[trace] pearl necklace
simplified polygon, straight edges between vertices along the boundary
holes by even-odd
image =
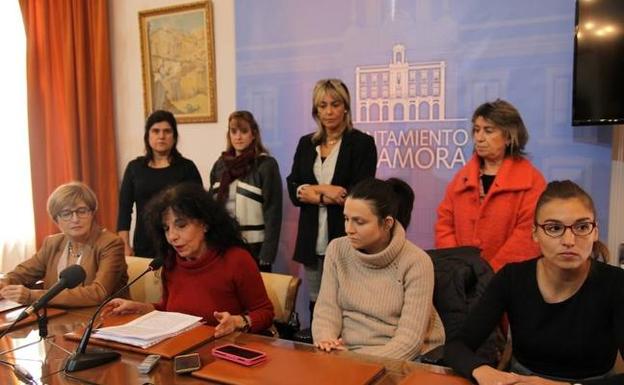
[[[68,247],[68,256],[71,257],[73,256],[76,259],[80,259],[80,258],[82,255],[82,248],[79,249],[81,250],[74,250],[74,247],[72,242],[69,242]]]

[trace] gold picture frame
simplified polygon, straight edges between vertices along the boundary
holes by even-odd
[[[211,0],[143,11],[139,12],[144,99],[144,107],[146,117],[155,110],[164,109],[172,112],[179,123],[217,122],[217,117],[213,9]]]

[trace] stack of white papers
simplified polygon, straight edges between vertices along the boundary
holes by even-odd
[[[93,333],[93,337],[122,343],[140,347],[145,349],[164,340],[201,325],[201,317],[181,313],[171,312],[153,311],[123,325],[96,329]]]

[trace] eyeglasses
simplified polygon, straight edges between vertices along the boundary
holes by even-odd
[[[574,235],[579,236],[586,236],[592,233],[592,232],[596,227],[596,222],[583,221],[585,222],[578,222],[571,225],[565,225],[561,223],[556,222],[541,224],[535,224],[543,230],[545,234],[551,237],[556,238],[562,237],[567,229],[569,228]]]
[[[72,219],[74,212],[78,218],[84,218],[88,216],[92,211],[90,208],[86,207],[80,207],[74,210],[63,210],[58,213],[57,217],[64,221],[68,221]]]

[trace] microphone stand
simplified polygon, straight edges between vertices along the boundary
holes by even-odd
[[[83,268],[79,265],[72,265],[59,273],[59,281],[49,289],[37,300],[23,310],[5,330],[0,333],[0,338],[4,337],[20,321],[35,313],[37,318],[39,329],[40,340],[15,348],[0,352],[0,356],[4,355],[21,348],[35,344],[46,339],[48,334],[47,323],[47,315],[46,304],[62,291],[66,289],[70,289],[75,287],[84,281],[86,274]],[[43,317],[38,313],[43,308]]]
[[[41,314],[38,310],[36,313],[39,332],[39,340],[15,348],[0,352],[0,356],[1,356],[32,345],[37,344],[42,341],[45,341],[48,335],[47,320],[48,322],[47,313],[47,307],[44,306],[41,310]],[[18,379],[26,384],[31,384],[36,383],[33,376],[24,368],[16,363],[13,363],[0,359],[0,363],[9,366]]]
[[[45,340],[48,334],[47,323],[47,309],[45,306],[42,308],[43,312],[43,316],[37,310],[35,313],[37,317],[37,321],[38,325],[40,339],[22,346],[0,352],[0,356],[4,355],[22,348],[36,344],[43,340]],[[0,334],[0,339],[15,327],[14,326],[19,322],[21,314],[13,322],[13,323]]]
[[[43,313],[44,314],[40,314],[38,310],[36,313],[39,333],[39,339],[35,341],[13,348],[5,350],[0,352],[0,357],[18,350],[40,343],[42,341],[60,349],[67,353],[69,356],[73,352],[68,351],[64,348],[58,345],[51,340],[55,337],[53,336],[48,336],[48,330],[47,325],[48,319],[47,314],[46,307],[42,307]]]
[[[60,349],[67,353],[69,356],[72,353],[68,351],[54,342],[52,340],[54,336],[50,336],[48,339],[48,325],[47,308],[43,306],[41,315],[38,310],[37,313],[36,311],[39,332],[40,340],[37,342],[42,341]]]
[[[36,312],[39,334],[41,340],[45,340],[48,335],[48,326],[47,307],[43,307],[42,310],[41,315],[39,311]]]
[[[155,259],[146,270],[130,282],[118,290],[110,296],[96,309],[85,330],[76,351],[67,359],[64,369],[67,372],[73,372],[95,367],[108,363],[120,358],[121,354],[119,352],[102,349],[96,349],[87,352],[86,349],[93,327],[94,322],[101,309],[116,296],[123,291],[127,289],[139,279],[149,272],[156,270],[161,266],[157,263],[153,263],[159,260]]]

